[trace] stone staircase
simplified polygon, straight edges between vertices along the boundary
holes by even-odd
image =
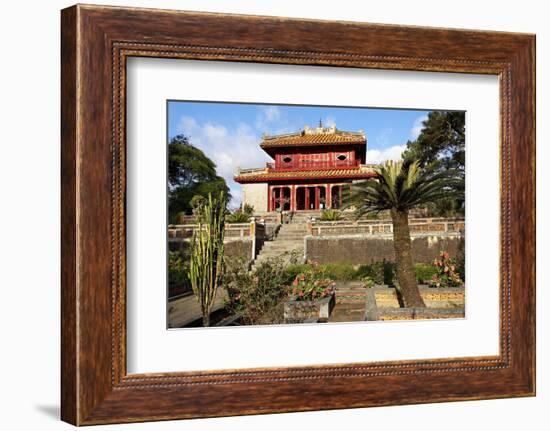
[[[303,262],[304,256],[304,237],[307,233],[307,220],[311,217],[318,217],[320,212],[304,212],[294,213],[289,223],[282,224],[277,235],[273,240],[265,242],[261,250],[252,265],[252,272],[256,269],[258,264],[267,260],[278,257],[282,257],[285,263],[290,262],[292,256],[297,257],[299,263]]]
[[[343,322],[362,321],[366,320],[368,292],[361,282],[348,282],[346,283],[342,283],[336,286],[336,304],[329,318],[329,322]]]

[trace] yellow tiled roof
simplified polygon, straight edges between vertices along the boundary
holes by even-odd
[[[366,139],[364,135],[353,133],[336,133],[316,134],[302,134],[286,135],[274,137],[264,138],[260,145],[262,148],[266,148],[286,146],[302,146],[325,145],[359,144],[366,144]]]

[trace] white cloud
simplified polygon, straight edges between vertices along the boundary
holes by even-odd
[[[334,117],[330,116],[327,116],[323,121],[323,126],[325,127],[329,127],[336,126],[336,121]]]
[[[235,208],[240,205],[242,198],[242,187],[233,181],[233,176],[239,167],[248,168],[265,166],[265,162],[272,160],[259,146],[261,137],[251,126],[245,123],[238,123],[235,127],[229,128],[214,122],[199,123],[193,117],[183,116],[178,121],[178,133],[182,133],[188,136],[190,143],[204,152],[216,165],[217,174],[225,179],[231,190],[232,198],[230,207]]]
[[[276,106],[263,106],[259,108],[259,112],[256,118],[256,128],[262,132],[265,132],[269,125],[280,120],[282,116],[281,110]]]
[[[376,145],[382,147],[387,147],[390,143],[390,139],[393,132],[393,128],[384,128],[379,132],[375,139]]]
[[[420,133],[423,128],[423,122],[427,120],[428,118],[427,114],[422,116],[418,117],[414,122],[412,127],[410,131],[410,136],[412,140],[413,140],[417,139]]]
[[[366,162],[369,163],[377,164],[387,160],[399,160],[403,152],[406,148],[406,145],[397,145],[380,150],[374,149],[367,149],[367,153]]]
[[[195,119],[191,117],[187,116],[182,116],[179,121],[178,126],[178,133],[182,133],[187,134],[191,133],[188,131],[192,130],[197,127],[197,124]]]
[[[234,183],[234,185],[230,187],[230,191],[232,198],[228,205],[230,210],[235,210],[239,208],[241,204],[243,196],[243,193],[242,186],[236,183]]]

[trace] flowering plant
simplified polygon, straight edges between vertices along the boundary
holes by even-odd
[[[335,289],[335,285],[334,281],[327,277],[323,269],[322,270],[315,262],[311,267],[311,268],[297,275],[292,284],[292,294],[296,296],[296,300],[301,301],[310,301],[325,298],[331,295]]]
[[[461,286],[464,284],[456,270],[456,265],[453,259],[450,258],[449,253],[445,251],[441,251],[439,257],[435,259],[433,263],[436,268],[437,273],[433,275],[430,281],[430,286],[441,287],[456,287]]]

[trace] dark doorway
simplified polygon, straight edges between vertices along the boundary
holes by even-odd
[[[342,197],[340,196],[342,195],[341,190],[342,186],[338,185],[336,186],[332,186],[331,193],[332,198],[331,207],[335,209],[339,209],[341,206]]]
[[[308,187],[307,190],[307,196],[306,200],[307,204],[307,208],[311,210],[318,209],[317,207],[316,209],[316,187]]]
[[[326,195],[326,188],[323,186],[319,186],[319,209],[326,209],[328,205],[327,206]]]
[[[307,190],[303,187],[300,187],[296,189],[296,210],[304,210],[306,209],[305,202],[305,194],[306,196],[305,190]]]

